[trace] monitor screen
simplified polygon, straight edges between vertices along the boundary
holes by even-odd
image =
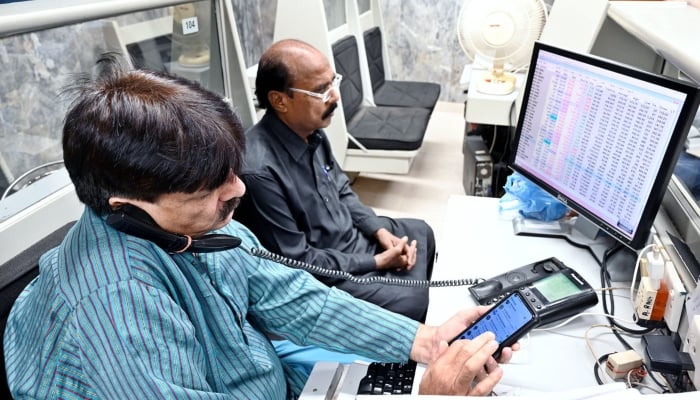
[[[515,136],[515,147],[511,167],[563,202],[572,209],[630,248],[639,249],[646,244],[651,227],[696,111],[700,97],[698,87],[689,83],[650,73],[598,57],[571,52],[537,42],[534,48]]]

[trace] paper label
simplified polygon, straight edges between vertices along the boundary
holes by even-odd
[[[194,17],[186,18],[182,20],[182,27],[183,35],[193,34],[198,32],[199,29],[198,24],[198,20],[196,16]]]

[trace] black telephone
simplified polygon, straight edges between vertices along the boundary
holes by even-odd
[[[540,324],[547,324],[573,315],[597,304],[599,299],[593,288],[587,283],[583,277],[556,258],[552,257],[534,263],[528,264],[505,273],[486,280],[469,288],[472,295],[479,304],[486,305],[495,303],[513,292],[519,292],[523,293],[537,312],[540,319]]]
[[[228,250],[238,247],[243,243],[240,238],[234,236],[222,234],[209,234],[194,238],[188,236],[168,232],[158,227],[154,220],[143,210],[135,206],[126,204],[113,211],[107,218],[106,222],[116,229],[125,233],[151,241],[170,253],[195,252],[214,252]],[[246,248],[241,246],[243,250],[254,256],[262,258],[297,269],[303,269],[313,274],[331,278],[341,279],[360,284],[370,284],[374,283],[414,287],[438,287],[475,285],[480,279],[468,279],[433,281],[390,278],[382,276],[375,276],[367,278],[360,278],[341,270],[334,270],[295,260],[258,248]]]

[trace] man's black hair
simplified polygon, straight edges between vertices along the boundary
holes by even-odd
[[[80,200],[97,213],[103,215],[111,211],[108,201],[110,197],[117,196],[152,202],[163,194],[180,192],[187,193],[219,187],[233,174],[238,175],[242,166],[245,145],[242,125],[230,104],[220,96],[191,81],[159,72],[129,69],[117,54],[104,54],[97,62],[96,77],[84,75],[63,92],[75,97],[65,118],[63,132],[63,152],[65,164]]]

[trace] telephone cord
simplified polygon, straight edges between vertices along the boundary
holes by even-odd
[[[395,278],[391,278],[383,276],[364,277],[358,277],[345,271],[326,268],[304,262],[305,261],[296,260],[273,253],[266,250],[254,247],[249,249],[243,248],[251,255],[272,261],[292,268],[305,270],[313,274],[330,278],[342,279],[351,282],[364,285],[373,284],[385,284],[397,286],[418,287],[422,288],[429,287],[439,287],[466,286],[475,285],[484,279],[479,278],[471,278],[452,280],[441,280],[437,281],[423,280],[415,280]]]

